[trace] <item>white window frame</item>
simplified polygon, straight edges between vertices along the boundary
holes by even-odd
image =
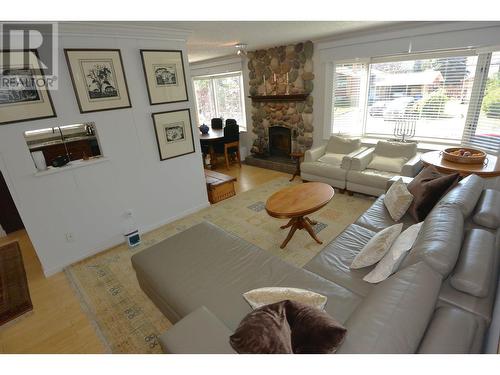
[[[212,96],[214,99],[214,104],[215,116],[218,117],[219,113],[218,102],[216,98],[216,94],[214,84],[214,79],[229,77],[239,76],[239,82],[241,95],[240,96],[240,105],[242,109],[242,123],[238,123],[240,130],[246,130],[246,117],[245,98],[245,94],[243,78],[243,71],[235,71],[231,72],[227,72],[218,74],[212,74],[192,77],[193,85],[193,92],[195,97],[196,109],[196,116],[198,124],[202,124],[199,118],[198,107],[198,99],[196,96],[196,91],[193,83],[197,80],[209,80],[209,85]]]
[[[362,137],[376,139],[387,138],[387,134],[370,133],[366,133],[367,111],[369,84],[369,80],[371,65],[377,63],[437,58],[441,57],[474,56],[478,57],[471,96],[467,113],[462,139],[450,140],[447,141],[440,138],[415,138],[428,143],[451,144],[456,144],[464,141],[466,136],[473,134],[478,123],[479,115],[485,87],[488,76],[488,72],[492,53],[496,51],[500,50],[500,47],[491,47],[486,50],[466,48],[468,49],[453,49],[441,51],[383,56],[366,58],[346,59],[336,61],[332,61],[326,64],[326,76],[331,78],[325,86],[325,94],[330,99],[325,109],[325,117],[328,121],[329,125],[325,132],[328,137],[336,133],[333,131],[334,127],[334,95],[336,82],[335,72],[337,64],[349,64],[362,63],[367,64],[364,92],[360,90],[360,105],[363,109],[363,117],[361,126],[362,130]]]

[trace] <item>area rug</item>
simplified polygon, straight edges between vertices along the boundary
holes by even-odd
[[[33,309],[31,300],[23,261],[21,251],[17,242],[13,242],[0,246],[0,325],[4,324],[16,318]]]
[[[131,250],[125,245],[121,245],[68,267],[66,273],[79,294],[84,308],[94,323],[110,352],[117,353],[161,353],[157,339],[158,335],[165,331],[171,324],[140,289],[131,265],[130,259],[133,254],[203,221],[208,221],[299,267],[307,263],[348,225],[354,222],[373,202],[373,198],[355,195],[351,196],[337,193],[330,203],[309,217],[318,222],[313,228],[324,244],[318,244],[304,231],[297,231],[285,249],[278,248],[288,232],[279,228],[287,220],[279,220],[268,216],[265,210],[265,202],[270,195],[281,189],[297,182],[290,183],[286,177],[280,177],[249,191],[245,192],[145,234],[141,245]]]

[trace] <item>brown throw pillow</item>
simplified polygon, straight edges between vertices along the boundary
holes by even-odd
[[[445,193],[458,183],[460,177],[458,173],[450,174],[442,174],[433,166],[428,166],[421,171],[407,186],[409,192],[415,197],[407,212],[418,222],[424,220],[425,218],[435,205]]]
[[[284,301],[264,306],[253,311],[246,316],[240,323],[234,334],[230,336],[230,344],[235,351],[241,354],[289,354],[293,353],[291,343],[291,331],[286,316],[286,307]]]
[[[319,354],[334,353],[345,337],[346,329],[326,313],[318,308],[295,301],[285,300],[256,309],[245,317],[241,322],[235,333],[230,338],[230,343],[234,350],[241,354],[284,354],[297,353]]]
[[[324,311],[314,307],[295,301],[285,300],[288,321],[291,328],[291,333],[292,349],[295,354],[326,354],[335,353],[337,349],[343,341],[347,331],[343,326]]]

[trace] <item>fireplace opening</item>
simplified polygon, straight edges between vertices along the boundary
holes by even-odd
[[[269,128],[269,155],[274,156],[289,157],[291,150],[291,131],[289,128],[280,126],[273,126]]]

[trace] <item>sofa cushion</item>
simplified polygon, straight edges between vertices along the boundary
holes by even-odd
[[[374,154],[373,158],[366,168],[373,169],[397,173],[401,173],[402,168],[404,164],[409,160],[404,157],[387,157],[375,154]]]
[[[378,142],[375,148],[374,153],[378,155],[391,158],[402,157],[406,158],[408,160],[416,155],[417,149],[417,143],[413,142],[407,143],[396,142],[386,141],[378,141]]]
[[[356,256],[350,266],[351,269],[359,269],[374,265],[381,260],[390,249],[392,245],[402,231],[403,225],[404,224],[401,223],[395,224],[375,234],[361,250]]]
[[[375,232],[355,224],[351,224],[334,240],[329,244],[309,262],[303,267],[306,269],[350,290],[358,295],[365,296],[372,290],[373,286],[361,279],[374,267],[355,270],[350,268],[352,261],[359,252],[375,234]],[[337,305],[327,303],[327,312],[331,305]],[[338,319],[342,318],[337,314],[333,314]]]
[[[266,305],[251,312],[243,318],[233,335],[230,336],[230,343],[233,349],[240,354],[292,354],[291,332],[291,328],[288,322],[285,301],[281,301],[273,304]]]
[[[332,135],[329,140],[326,147],[326,153],[348,154],[355,151],[361,147],[361,140],[358,138],[350,138],[334,135]]]
[[[471,352],[479,325],[477,317],[463,310],[452,307],[440,307],[435,311],[430,324],[420,345],[418,353],[423,354],[467,354]]]
[[[495,247],[495,235],[485,230],[479,229],[472,229],[466,234],[460,255],[458,263],[450,278],[450,282],[453,287],[458,290],[476,297],[487,297],[494,271]]]
[[[229,338],[232,333],[217,317],[204,306],[201,307],[192,312],[179,321],[159,337],[159,341],[162,348],[165,353],[178,354],[232,354],[234,352],[229,343]]]
[[[342,162],[343,159],[345,155],[344,154],[332,153],[325,153],[323,156],[318,159],[318,162],[320,162],[328,164],[335,166],[341,166]]]
[[[341,168],[340,165],[336,166],[331,164],[330,164],[317,161],[313,162],[305,162],[301,163],[301,173],[304,173],[316,176],[320,176],[332,179],[339,180],[345,180],[347,172],[346,170]]]
[[[484,179],[476,175],[469,175],[469,176],[460,181],[457,186],[447,193],[444,198],[442,198],[439,204],[448,205],[454,205],[458,207],[463,214],[464,218],[468,218],[473,211],[478,201],[484,186]]]
[[[390,226],[396,223],[391,217],[384,203],[385,195],[381,195],[372,205],[372,206],[359,217],[355,223],[356,224],[364,227],[372,231],[377,232]],[[404,229],[416,223],[414,219],[410,215],[406,213],[398,222],[403,223],[403,229]]]
[[[487,189],[483,191],[479,201],[476,208],[475,214],[472,220],[477,224],[492,229],[497,229],[500,225],[500,192],[492,189]]]
[[[425,262],[444,277],[447,277],[454,267],[457,261],[462,243],[464,221],[460,210],[454,206],[436,206],[426,218],[415,243],[412,249],[404,261],[402,266],[404,267],[421,261]]]
[[[425,218],[445,192],[458,182],[459,178],[459,174],[458,173],[446,175],[441,173],[433,166],[428,166],[421,171],[408,185],[408,191],[415,197],[409,208],[409,214],[417,221],[425,220]]]
[[[395,173],[372,169],[365,169],[361,171],[353,170],[349,170],[347,173],[347,181],[349,181],[356,184],[369,186],[383,190],[385,190],[388,179],[389,180],[397,174]]]
[[[368,295],[345,325],[348,331],[344,342],[337,352],[341,354],[354,353],[372,354],[381,353],[397,354],[402,353],[415,353],[422,338],[434,309],[441,282],[441,276],[424,263],[421,262],[401,270],[373,288],[372,292]]]

